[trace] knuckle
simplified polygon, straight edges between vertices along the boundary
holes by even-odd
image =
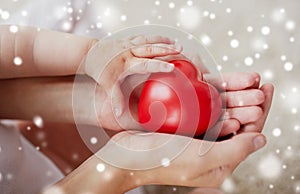
[[[211,186],[215,188],[218,187],[222,186],[221,185],[224,181],[227,176],[228,173],[225,172],[225,167],[221,166],[217,168],[212,170],[211,172],[212,178],[215,181],[212,181],[212,185]]]
[[[253,84],[253,80],[249,79],[246,79],[244,83],[245,83],[246,86],[251,86]]]
[[[238,100],[239,98],[237,94],[236,93],[232,93],[230,92],[226,94],[226,105],[233,106],[234,106],[234,107],[239,105],[239,100]]]
[[[263,114],[263,112],[261,108],[257,106],[256,106],[252,108],[252,113],[254,117],[255,120],[258,120]]]
[[[118,56],[117,54],[116,58],[120,58],[119,57],[123,59],[130,59],[133,55],[133,49],[129,49],[124,51],[122,51]]]
[[[151,46],[147,46],[146,48],[146,52],[149,54],[153,54],[154,50],[155,49]]]
[[[140,65],[141,68],[140,68],[142,72],[146,72],[148,67],[148,60],[143,60],[143,61]]]
[[[256,99],[258,104],[262,103],[263,101],[264,103],[265,98],[264,93],[260,90],[255,90],[255,95],[254,93],[255,99]]]
[[[238,107],[242,105],[243,104],[243,100],[238,94],[234,92],[229,92],[231,93],[227,93],[227,99],[226,97],[227,101],[226,102],[229,106],[234,107]]]
[[[126,71],[127,69],[130,70],[131,58],[126,57],[128,56],[123,56],[121,59],[121,66],[122,72]]]

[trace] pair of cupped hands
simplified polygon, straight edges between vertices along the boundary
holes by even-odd
[[[270,108],[273,94],[273,86],[269,84],[260,85],[260,76],[256,72],[224,73],[222,77],[212,76],[197,55],[189,59],[202,73],[205,80],[219,90],[224,104],[224,112],[217,124],[209,130],[209,135],[223,137],[232,134],[236,134],[229,139],[215,142],[203,155],[199,154],[200,146],[212,143],[204,140],[169,134],[152,133],[146,135],[142,132],[129,132],[129,130],[138,128],[132,121],[132,111],[126,112],[128,99],[124,96],[124,88],[134,87],[134,81],[141,78],[145,80],[149,74],[159,72],[170,72],[174,70],[174,66],[167,62],[171,59],[178,59],[185,58],[181,53],[183,48],[176,45],[174,41],[166,37],[145,35],[146,36],[136,36],[120,40],[106,40],[94,43],[82,64],[83,72],[97,82],[95,109],[97,113],[96,119],[86,118],[92,112],[83,106],[76,121],[85,124],[101,126],[106,129],[119,131],[100,151],[92,156],[57,185],[64,187],[65,183],[70,183],[71,178],[76,179],[84,171],[89,172],[89,168],[95,170],[99,162],[106,165],[105,171],[110,172],[120,171],[119,177],[123,177],[119,187],[109,190],[113,193],[121,193],[138,186],[150,184],[187,186],[192,187],[200,187],[192,193],[204,193],[203,188],[219,187],[227,176],[250,154],[264,146],[266,142],[265,136],[261,134]],[[131,150],[152,150],[170,139],[174,142],[178,141],[178,147],[182,143],[182,139],[188,139],[189,143],[173,158],[164,165],[153,168],[137,170],[135,158],[124,155],[122,157],[126,164],[126,169],[119,168],[115,164],[111,164],[102,157],[109,153],[113,154],[114,146],[120,145]],[[144,158],[146,162],[161,155],[157,154]],[[136,107],[138,103],[138,96],[134,101],[130,100],[131,106]],[[97,175],[89,175],[95,179],[103,180]],[[93,99],[86,96],[96,94],[84,94],[86,99]],[[116,183],[120,179],[115,178]],[[122,121],[121,126],[118,120]],[[79,83],[79,92],[81,87]],[[212,192],[214,190],[205,190]]]

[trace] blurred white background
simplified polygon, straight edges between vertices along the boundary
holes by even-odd
[[[233,175],[224,182],[222,189],[225,193],[241,193],[245,194],[262,193],[300,193],[300,102],[300,48],[300,0],[253,0],[249,1],[229,0],[118,0],[111,1],[107,0],[73,1],[55,0],[0,0],[0,23],[8,23],[32,25],[40,27],[76,33],[88,36],[95,36],[100,38],[112,32],[131,26],[145,24],[163,24],[182,29],[194,35],[207,47],[217,62],[221,72],[244,71],[255,71],[261,74],[263,83],[270,82],[275,85],[275,94],[272,108],[263,133],[268,137],[268,144],[264,149],[253,155],[240,165]],[[150,191],[155,188],[149,187],[149,193],[185,193],[184,188],[174,187],[165,187],[158,191]]]

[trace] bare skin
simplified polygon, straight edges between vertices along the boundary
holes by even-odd
[[[254,137],[259,136],[264,137],[258,134],[262,129],[271,104],[273,88],[270,84],[262,86],[261,90],[265,97],[264,102],[258,106],[264,111],[261,117],[254,122],[250,122],[243,125],[238,125],[236,130],[237,132],[244,131],[239,135],[232,139],[221,142],[217,142],[209,154],[197,159],[197,148],[203,142],[200,140],[193,140],[192,144],[174,161],[167,168],[163,167],[145,171],[134,171],[135,177],[120,191],[106,191],[104,192],[121,193],[140,185],[149,184],[177,185],[199,187],[217,187],[221,184],[223,179],[233,171],[238,164],[246,158],[248,154],[252,153],[255,149],[253,142]],[[47,134],[47,138],[48,146],[45,148],[42,147],[40,142],[36,139],[36,133],[41,129],[35,129],[32,125],[32,131],[25,130],[28,123],[22,125],[24,135],[37,145],[41,147],[45,154],[55,161],[64,173],[73,172],[67,175],[68,185],[70,180],[76,186],[76,177],[86,176],[87,173],[94,173],[91,169],[95,171],[95,166],[99,163],[105,163],[90,152],[84,144],[79,136],[75,125],[57,124],[46,124],[44,129]],[[118,139],[122,136],[122,142],[136,142],[136,146],[141,145],[136,137],[123,132],[112,138]],[[132,171],[116,168],[106,164],[116,176],[114,179],[118,180],[118,177],[130,176]],[[57,83],[55,82],[48,87],[39,87],[40,92],[35,91],[35,93],[44,93],[49,95],[52,88],[57,89]],[[239,120],[227,118],[226,121],[229,124],[223,125],[222,131],[228,131],[236,124],[231,124],[233,120],[237,121]],[[156,136],[149,137],[147,145],[151,147],[151,143],[162,136],[160,133]],[[77,161],[72,159],[72,155],[70,155],[70,150],[74,150],[80,156]],[[198,176],[194,170],[189,171],[190,165],[200,165]],[[97,190],[103,192],[100,181],[104,181],[103,183],[108,184],[108,183],[95,175],[94,178],[99,180]],[[249,134],[243,129],[249,125],[257,127]],[[61,92],[53,94],[52,98],[56,100],[55,95],[59,94],[56,99],[64,98]],[[185,173],[187,180],[183,181],[175,178]],[[60,188],[64,188],[65,180],[57,184]],[[93,167],[81,168],[75,169],[81,164]],[[213,161],[219,161],[215,166],[208,166],[204,164],[213,164]],[[254,112],[245,112],[243,113],[253,117]],[[224,154],[218,156],[219,153],[229,154],[229,157],[222,157]],[[234,105],[234,97],[227,100]],[[32,86],[33,82],[27,79],[28,86]],[[89,157],[94,158],[93,160],[88,160],[83,164],[84,160]],[[174,174],[166,173],[171,167]],[[228,151],[237,148],[242,149],[235,152]],[[256,76],[249,74],[248,79],[252,79]],[[244,96],[245,103],[249,103],[246,96]],[[37,106],[43,107],[43,104],[36,103]],[[120,182],[116,181],[109,184],[118,184]],[[183,164],[188,169],[181,169]],[[70,141],[66,145],[66,139],[70,139]],[[27,83],[23,81],[23,88]],[[65,190],[71,189],[69,185]],[[247,140],[249,144],[244,145]],[[231,87],[237,87],[235,84]],[[84,187],[80,187],[79,189],[84,189]],[[194,179],[188,178],[193,176]],[[33,92],[30,96],[34,96]],[[87,185],[89,188],[91,185]]]
[[[97,40],[63,33],[40,30],[21,26],[16,34],[9,32],[9,26],[0,26],[1,45],[0,68],[0,87],[3,94],[0,104],[0,119],[12,119],[31,120],[36,114],[41,115],[45,122],[55,122],[74,123],[72,107],[72,92],[74,75],[79,74],[86,77],[86,82],[80,83],[80,90],[83,95],[90,84],[97,83],[99,93],[97,93],[99,106],[103,106],[106,111],[97,113],[101,119],[87,117],[91,111],[84,106],[80,107],[81,115],[80,121],[90,125],[100,125],[105,128],[117,131],[121,129],[115,121],[115,116],[121,116],[123,112],[123,97],[119,90],[112,90],[133,75],[157,72],[169,72],[173,70],[173,66],[166,62],[154,58],[179,54],[182,49],[175,46],[173,41],[167,38],[158,36],[139,36],[117,41],[105,42],[103,48]],[[265,85],[259,88],[259,76],[253,72],[248,74],[236,74],[235,78],[242,79],[238,83],[229,74],[226,89],[227,94],[225,100],[228,106],[223,118],[225,122],[221,131],[222,136],[235,132],[242,132],[229,140],[216,143],[206,155],[200,158],[197,153],[199,146],[206,142],[202,140],[192,139],[188,147],[167,167],[162,167],[134,172],[132,177],[132,171],[115,167],[93,155],[85,148],[74,127],[70,127],[68,133],[62,133],[61,139],[70,134],[70,148],[75,144],[83,145],[74,148],[79,152],[81,158],[77,161],[70,159],[70,155],[61,150],[68,151],[66,147],[60,147],[58,137],[50,133],[59,133],[47,128],[49,147],[43,151],[63,169],[69,168],[74,170],[54,186],[44,191],[49,193],[58,188],[70,193],[94,192],[103,193],[123,193],[139,185],[152,184],[177,185],[199,187],[218,187],[227,175],[231,173],[241,161],[254,151],[262,147],[266,142],[265,138],[261,133],[272,99],[273,89],[272,85]],[[122,131],[113,136],[112,141],[119,141],[125,146],[132,146],[138,148],[141,144],[141,138]],[[143,142],[143,146],[151,149],[157,139],[172,137],[179,140],[185,137],[163,134],[155,134]],[[122,53],[108,63],[105,59],[105,48],[109,48],[125,48],[126,52]],[[99,79],[93,70],[108,64],[104,76]],[[208,75],[204,78],[218,88],[219,81]],[[99,163],[105,164],[105,171],[101,174],[95,169]],[[23,60],[21,65],[17,66],[13,64],[15,57],[19,57]],[[134,163],[132,157],[125,158],[129,164]],[[243,104],[236,102],[238,98],[243,99]],[[182,180],[177,179],[178,175],[185,175]],[[29,133],[24,134],[34,142]],[[107,149],[107,144],[99,151]],[[249,95],[258,100],[249,99]],[[195,166],[197,170],[188,167]],[[132,48],[132,46],[144,46]],[[60,146],[66,146],[63,142]]]

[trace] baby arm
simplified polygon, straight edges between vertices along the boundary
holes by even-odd
[[[86,68],[78,69],[87,54],[93,46],[100,42],[97,39],[65,33],[23,26],[18,26],[0,25],[0,79],[25,77],[48,76],[56,76],[80,74],[85,74],[85,73],[94,78],[91,71],[95,68],[95,64]],[[129,46],[135,46],[139,45],[160,43],[169,45],[174,43],[173,41],[167,38],[158,36],[136,36],[124,41],[118,41],[118,45],[114,45],[113,41],[103,42],[100,43],[101,47],[108,47],[105,49],[101,49],[102,53],[97,52],[97,60],[107,62],[106,58],[110,49],[115,49],[114,46],[123,45],[121,48],[126,49],[124,43]],[[163,56],[168,54],[169,52],[162,53],[163,49],[158,51],[154,49],[154,54],[152,51],[152,57],[157,56]],[[139,56],[149,56],[141,49],[132,51]]]
[[[0,63],[0,79],[4,80],[12,78],[55,76],[62,76],[80,74],[85,74],[92,78],[98,84],[97,95],[100,113],[95,117],[89,117],[83,120],[88,123],[98,125],[98,119],[105,121],[109,121],[108,124],[100,122],[101,125],[110,129],[115,129],[119,127],[114,118],[113,112],[114,110],[116,115],[123,113],[124,103],[123,95],[120,89],[120,84],[128,76],[135,74],[143,74],[157,72],[168,72],[173,70],[173,66],[164,61],[153,59],[153,57],[177,54],[181,52],[181,47],[177,48],[174,44],[174,41],[168,38],[155,35],[135,36],[128,38],[117,40],[103,40],[99,41],[95,39],[64,33],[37,29],[29,27],[17,27],[17,32],[11,32],[11,26],[0,26],[0,38],[1,42]],[[19,108],[13,109],[13,107],[21,107],[18,103],[12,104],[14,102],[21,102],[22,97],[18,98],[13,101],[9,100],[15,97],[15,93],[10,86],[1,84],[1,90],[9,91],[4,96],[10,103],[1,103],[2,110],[0,114],[1,118],[17,118],[21,119],[25,115],[25,120],[34,113],[21,115]],[[14,64],[14,61],[17,56],[22,63]],[[39,111],[34,115],[43,115]],[[117,88],[116,93],[113,93],[113,88]],[[16,80],[21,84],[23,80]],[[93,96],[93,92],[87,94]],[[87,95],[84,95],[84,99],[87,99]],[[86,115],[90,115],[91,109]],[[71,116],[66,120],[72,120]],[[23,89],[24,93],[29,92]],[[113,108],[111,103],[111,99],[113,102]],[[46,96],[45,100],[50,99]]]
[[[39,29],[30,27],[20,26],[17,27],[17,32],[11,32],[11,26],[3,25],[0,28],[0,42],[1,40],[0,49],[0,79],[26,77],[71,75],[75,74],[82,60],[89,50],[98,40],[92,38],[59,32]],[[15,61],[16,58],[20,61]],[[14,62],[18,62],[15,65]]]

